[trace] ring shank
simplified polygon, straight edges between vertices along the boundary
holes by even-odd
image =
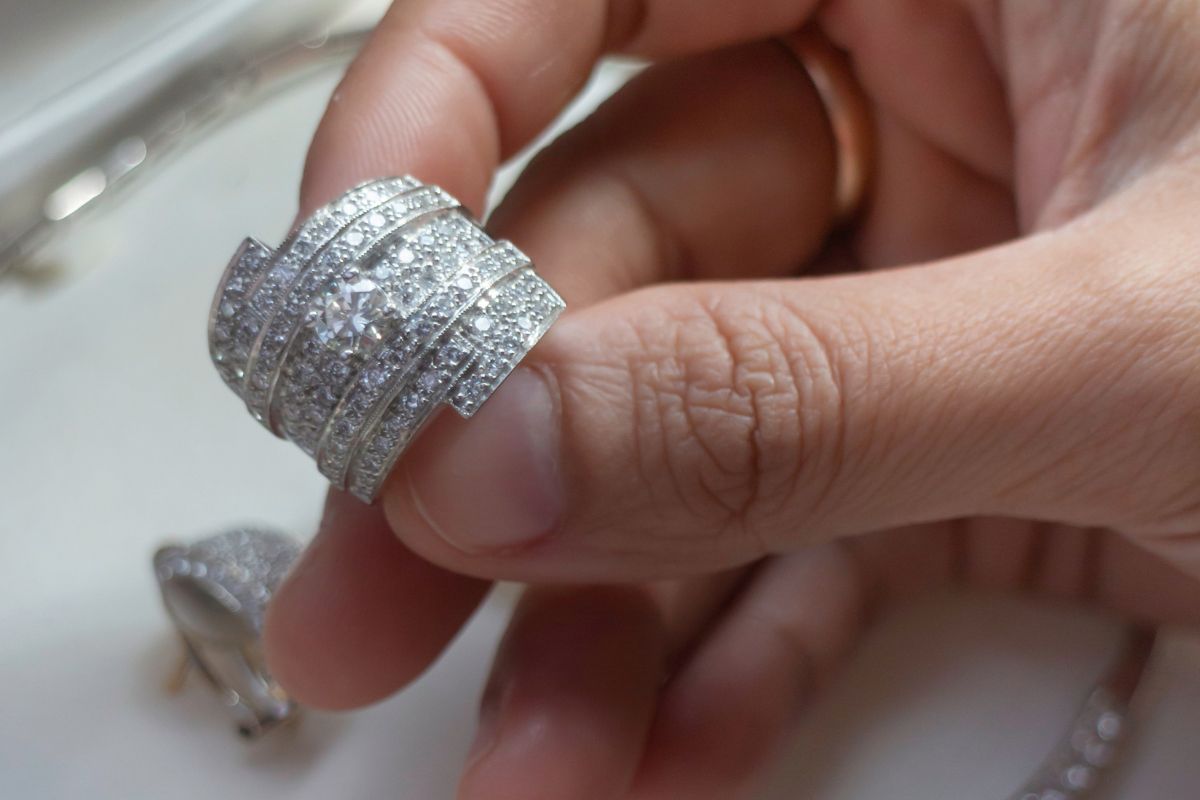
[[[832,130],[837,154],[835,201],[835,218],[839,225],[849,224],[859,216],[865,203],[874,166],[874,130],[870,103],[854,73],[853,66],[847,54],[835,47],[819,30],[811,26],[779,40],[803,67],[819,94]]]

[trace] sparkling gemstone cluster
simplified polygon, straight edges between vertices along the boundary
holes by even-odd
[[[1101,772],[1112,765],[1125,738],[1127,707],[1108,687],[1097,687],[1088,697],[1077,715],[1069,732],[1058,744],[1039,770],[1019,791],[1012,795],[1013,800],[1074,800],[1090,795]]]
[[[155,554],[154,563],[157,578],[162,585],[179,578],[203,582],[220,589],[228,601],[236,604],[235,612],[243,616],[255,630],[261,630],[264,612],[272,594],[300,553],[300,545],[289,536],[272,530],[237,528],[205,539],[188,547],[176,546],[164,547]]]
[[[535,272],[527,258],[509,242],[495,242],[443,191],[405,176],[361,185],[312,215],[276,251],[248,238],[226,270],[210,315],[210,351],[219,373],[259,421],[312,456],[330,481],[368,501],[374,499],[394,463],[425,422],[444,404],[469,418],[548,329],[565,304]]]
[[[392,306],[392,296],[379,284],[367,277],[340,278],[333,283],[328,293],[322,298],[314,326],[314,334],[321,343],[334,348],[344,355],[358,351],[366,345],[376,345],[382,338],[381,330]]]

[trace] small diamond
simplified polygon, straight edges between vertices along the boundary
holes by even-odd
[[[475,318],[472,323],[473,327],[480,333],[485,333],[492,329],[493,325],[493,320],[484,314]]]
[[[420,389],[427,392],[431,392],[438,386],[439,376],[434,372],[426,372],[421,375],[418,380],[418,385]]]
[[[352,201],[347,201],[342,204],[341,209],[342,212],[347,215],[352,215],[357,214],[358,208]]]
[[[456,281],[456,285],[460,288],[464,290],[469,290],[473,287],[473,283],[469,276],[462,276]]]
[[[227,318],[232,317],[236,310],[235,306],[230,301],[225,301],[220,306],[220,315]]]
[[[370,215],[367,222],[373,227],[382,227],[386,222],[386,217],[382,214],[377,212]]]
[[[404,400],[404,405],[410,410],[414,411],[420,408],[422,400],[419,394],[415,393],[409,393]]]
[[[1086,789],[1092,785],[1095,776],[1092,770],[1088,766],[1076,764],[1069,767],[1065,772],[1063,776],[1064,781],[1070,788],[1078,791]]]
[[[345,238],[346,243],[352,247],[356,247],[362,244],[365,238],[363,233],[357,230],[353,230],[348,233]]]
[[[418,240],[420,244],[427,246],[432,246],[437,243],[435,237],[432,233],[426,232],[419,236]]]
[[[1121,734],[1122,722],[1120,716],[1112,711],[1101,714],[1097,721],[1096,728],[1097,732],[1101,738],[1107,741],[1111,741],[1117,738]]]
[[[415,261],[416,255],[407,245],[399,250],[396,255],[397,260],[402,264],[410,264]]]
[[[530,331],[533,327],[533,321],[527,316],[523,316],[517,319],[517,326],[524,331]]]
[[[340,350],[344,349],[355,350],[365,344],[374,344],[382,339],[381,323],[390,309],[389,297],[378,284],[366,277],[354,281],[344,280],[337,282],[325,299],[320,315],[314,324],[315,333],[321,343]]]

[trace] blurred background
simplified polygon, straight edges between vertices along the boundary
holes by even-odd
[[[208,364],[204,325],[212,290],[230,253],[247,232],[277,242],[294,216],[296,192],[308,138],[358,39],[344,34],[371,25],[384,3],[306,0],[0,0],[0,600],[0,798],[74,798],[449,798],[472,735],[477,697],[516,588],[500,590],[430,673],[401,695],[358,714],[309,714],[301,726],[251,744],[238,740],[212,692],[197,680],[175,695],[163,688],[177,663],[177,644],[157,597],[149,556],[164,541],[184,542],[242,523],[266,523],[307,538],[317,519],[324,483],[311,464],[283,442],[247,433],[245,414]],[[994,597],[931,601],[888,620],[872,633],[844,677],[812,707],[761,793],[762,800],[903,800],[907,798],[1003,798],[1033,770],[1061,733],[1119,643],[1120,625],[1079,611]],[[1200,717],[1200,646],[1182,632],[1166,632],[1140,699],[1140,722],[1133,750],[1098,796],[1150,800],[1193,797],[1200,778],[1193,721]],[[636,66],[608,63],[554,129],[569,125],[620,85]],[[498,197],[521,168],[519,158],[497,180]]]

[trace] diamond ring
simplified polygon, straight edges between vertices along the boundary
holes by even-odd
[[[445,404],[469,419],[536,343],[566,306],[560,297],[533,271],[531,261],[509,242],[493,240],[448,193],[407,176],[363,183],[313,214],[275,251],[251,237],[245,240],[228,266],[214,298],[209,324],[210,354],[224,381],[245,403],[251,414],[276,435],[290,440],[312,457],[330,482],[369,503],[375,499],[394,463],[428,420]]]
[[[300,553],[300,544],[286,535],[267,530],[235,529],[202,540],[189,546],[166,546],[157,551],[152,562],[164,604],[183,642],[185,654],[184,666],[196,669],[215,688],[235,716],[239,733],[252,739],[296,716],[297,706],[266,671],[260,645],[264,611],[278,585]]]

